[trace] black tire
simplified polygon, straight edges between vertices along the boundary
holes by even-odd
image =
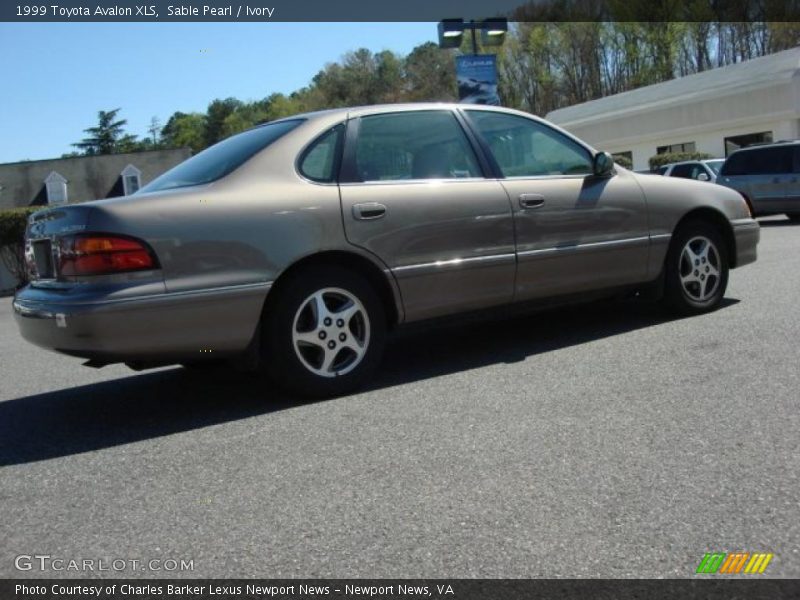
[[[263,317],[262,360],[271,379],[287,391],[307,397],[329,397],[345,394],[358,388],[379,364],[385,343],[387,325],[384,307],[379,297],[365,278],[353,271],[335,266],[313,266],[300,271],[281,283],[268,303]],[[331,317],[331,324],[318,323],[311,298],[315,294],[321,294]],[[347,308],[358,311],[341,327],[335,311]],[[300,335],[307,335],[314,338],[313,343],[295,340],[295,331]],[[329,368],[325,368],[325,358],[334,356]],[[361,355],[351,347],[354,343],[364,350]],[[326,334],[318,343],[317,338],[322,333]],[[329,373],[325,377],[318,372]]]
[[[683,224],[673,235],[665,265],[665,301],[668,307],[680,314],[687,315],[698,314],[714,310],[720,305],[727,287],[729,271],[729,259],[726,245],[718,227],[706,221],[694,220]],[[710,244],[711,248],[703,255],[704,244]],[[696,256],[689,252],[698,252]]]
[[[788,214],[786,215],[791,223],[800,223],[800,214]]]

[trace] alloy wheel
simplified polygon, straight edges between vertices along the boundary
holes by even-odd
[[[720,274],[721,262],[718,250],[712,241],[704,236],[694,236],[686,243],[681,253],[679,261],[679,274],[682,287],[687,297],[696,302],[705,302],[714,296],[720,284],[721,278]]]
[[[292,327],[292,345],[297,356],[303,366],[316,375],[329,378],[345,375],[357,367],[366,354],[370,339],[370,324],[367,312],[361,301],[349,291],[339,288],[324,288],[309,295],[301,304],[295,315]]]

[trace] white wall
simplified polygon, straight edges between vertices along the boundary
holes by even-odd
[[[747,78],[728,77],[721,89],[708,84],[709,79],[738,65],[663,83],[621,94],[618,101],[612,96],[552,112],[548,116],[552,121],[598,149],[613,152],[633,151],[634,170],[648,169],[648,159],[656,153],[656,147],[695,141],[696,151],[707,152],[719,158],[724,157],[724,137],[772,130],[773,140],[799,138],[798,121],[800,117],[800,70],[796,64],[798,51],[781,56],[791,58],[791,65],[773,79],[762,80],[752,73]],[[753,60],[750,67],[766,63]],[[687,88],[688,83],[696,84],[696,89]],[[635,104],[629,100],[633,97],[639,98]],[[659,90],[665,94],[662,98],[656,94]],[[681,94],[675,93],[679,86]]]
[[[776,121],[759,121],[755,119],[749,123],[703,131],[689,132],[684,131],[676,135],[665,131],[663,135],[658,135],[634,142],[617,142],[605,145],[602,140],[585,140],[600,150],[605,150],[613,153],[629,151],[633,152],[633,165],[635,170],[645,170],[649,168],[648,159],[655,155],[659,146],[691,142],[695,143],[696,151],[708,153],[715,157],[725,158],[724,138],[732,136],[768,131],[772,132],[774,141],[800,138],[800,132],[797,119],[787,119]]]

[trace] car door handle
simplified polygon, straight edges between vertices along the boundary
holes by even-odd
[[[518,199],[521,207],[525,209],[538,208],[544,205],[546,199],[540,194],[526,193],[520,195]]]
[[[386,206],[382,204],[374,202],[354,204],[352,209],[354,218],[358,220],[371,220],[381,218],[386,215]]]

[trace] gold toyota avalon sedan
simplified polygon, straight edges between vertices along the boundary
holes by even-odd
[[[599,152],[554,125],[521,111],[474,105],[412,104],[349,108],[299,115],[265,124],[226,139],[173,168],[131,196],[45,209],[30,216],[25,251],[32,282],[17,293],[12,306],[23,337],[36,345],[84,359],[90,367],[123,362],[136,369],[171,364],[194,365],[219,358],[246,368],[263,369],[277,384],[306,396],[337,395],[356,388],[379,363],[387,332],[403,323],[511,304],[567,301],[638,291],[660,298],[684,315],[712,310],[721,303],[731,269],[754,262],[760,229],[741,193],[711,183],[636,174],[615,164],[609,153]]]

